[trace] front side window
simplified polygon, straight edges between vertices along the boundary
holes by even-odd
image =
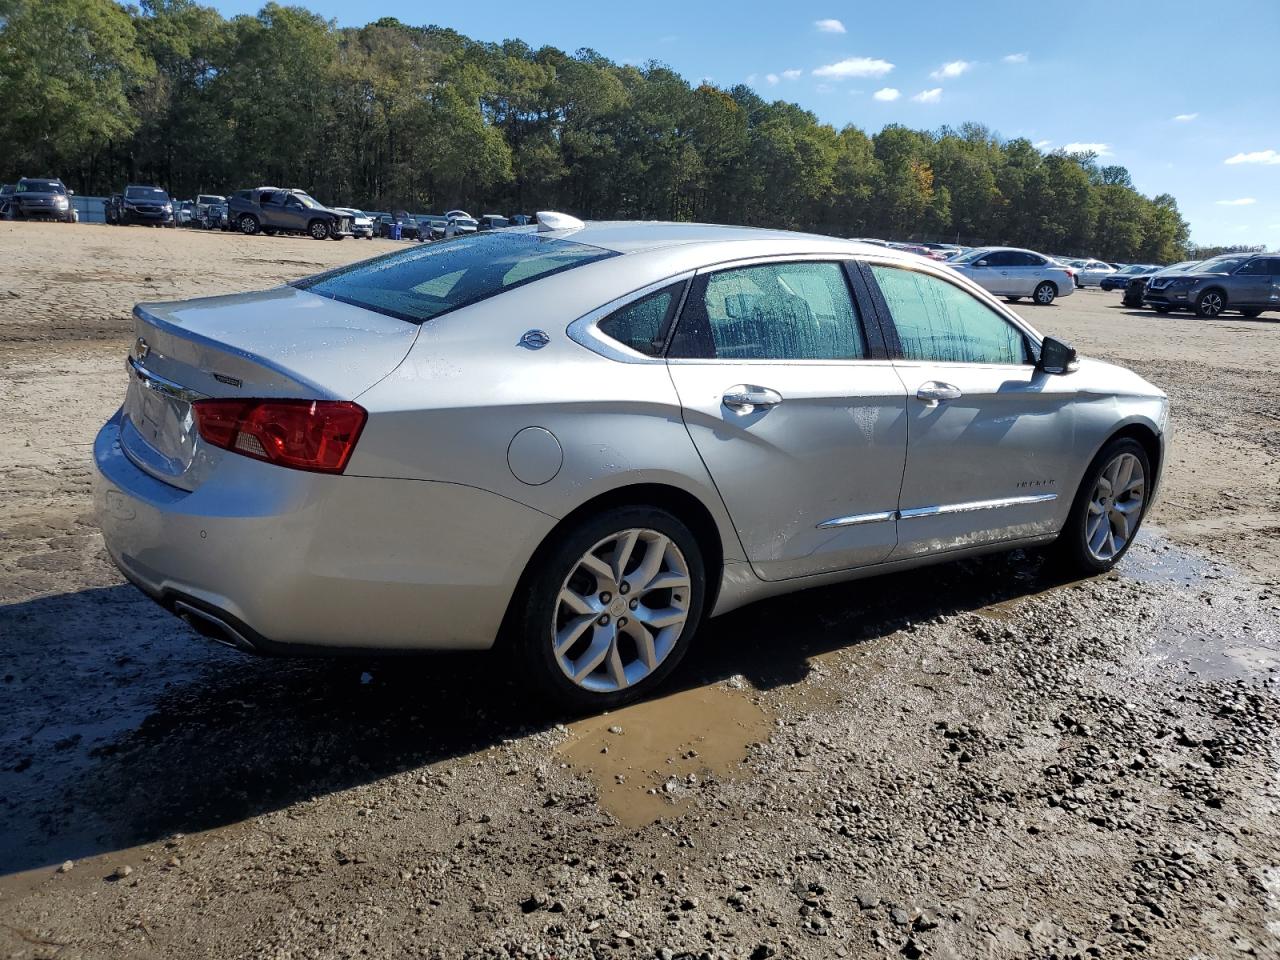
[[[726,270],[696,278],[681,316],[672,350],[674,356],[726,359],[809,360],[854,360],[866,357],[866,345],[857,311],[849,290],[843,266],[839,263],[805,261],[767,264]]]
[[[1268,259],[1263,258],[1258,258],[1247,263],[1236,272],[1241,275],[1267,275],[1271,272]]]
[[[364,261],[296,282],[299,289],[418,324],[541,278],[617,255],[614,251],[539,234],[487,232]]]
[[[602,333],[636,351],[652,357],[661,353],[663,337],[668,319],[677,307],[683,284],[677,283],[626,305],[599,322],[598,328]]]
[[[924,273],[895,267],[872,265],[871,269],[886,302],[901,345],[902,356],[907,360],[993,364],[1025,364],[1031,362],[1025,337],[1012,323],[968,292],[951,283]]]

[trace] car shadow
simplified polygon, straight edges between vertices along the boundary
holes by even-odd
[[[2,686],[4,723],[0,733],[0,875],[237,822],[314,797],[474,752],[550,727],[568,717],[534,698],[507,658],[489,653],[303,660],[254,658],[210,643],[127,585],[38,598],[0,608],[0,628],[7,654]],[[709,622],[663,694],[741,675],[759,690],[803,682],[816,656],[890,635],[908,624],[1037,592],[1059,584],[1038,554],[1017,552],[937,566],[925,580],[909,572],[807,591],[759,603]]]

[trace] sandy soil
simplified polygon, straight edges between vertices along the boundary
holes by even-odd
[[[914,957],[1280,957],[1280,539],[1280,434],[1269,398],[1280,323],[1231,317],[1212,323],[1121,310],[1116,296],[1086,290],[1027,317],[1091,354],[1127,364],[1169,391],[1176,442],[1150,530],[1115,575],[1077,584],[1057,582],[1036,556],[1019,554],[939,567],[926,586],[910,574],[763,603],[713,623],[666,696],[607,716],[569,720],[532,705],[495,657],[457,656],[334,664],[253,660],[207,644],[125,584],[106,560],[88,508],[91,436],[120,400],[132,303],[261,287],[398,245],[101,227],[0,223],[0,652],[0,955],[15,957],[604,957]]]

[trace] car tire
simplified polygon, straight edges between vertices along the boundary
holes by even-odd
[[[1069,572],[1090,576],[1106,572],[1117,564],[1133,543],[1149,505],[1152,476],[1150,460],[1143,445],[1129,437],[1119,437],[1107,443],[1090,464],[1077,491],[1069,516],[1053,547],[1058,559]]]
[[[532,560],[508,615],[508,628],[526,676],[533,678],[538,692],[551,702],[575,710],[608,710],[648,694],[665,680],[685,655],[702,618],[706,579],[702,550],[687,525],[667,510],[648,505],[610,508],[581,521],[552,540]],[[671,586],[630,591],[627,579],[646,575],[650,582],[670,581]],[[612,565],[624,555],[623,576],[619,582]]]
[[[1263,309],[1255,308],[1247,308],[1240,311],[1243,316],[1250,319],[1254,319],[1261,315]]]
[[[1227,297],[1222,291],[1216,288],[1211,288],[1201,293],[1197,298],[1195,304],[1195,311],[1197,316],[1203,319],[1213,319],[1217,317],[1227,308]]]
[[[344,239],[344,235],[338,232],[337,223],[333,222],[329,224],[328,233],[329,238],[336,241],[340,241]]]
[[[1033,295],[1033,301],[1040,306],[1047,306],[1052,304],[1056,298],[1058,291],[1057,286],[1050,281],[1043,281],[1036,286]]]
[[[260,232],[261,228],[259,221],[253,214],[242,214],[237,222],[241,233],[247,236],[253,236]]]
[[[324,240],[329,238],[331,231],[330,224],[326,221],[317,219],[310,222],[307,229],[308,234],[312,239],[319,240]]]

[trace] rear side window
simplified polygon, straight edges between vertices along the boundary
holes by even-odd
[[[635,301],[614,312],[598,324],[598,328],[602,333],[636,351],[649,356],[658,356],[661,352],[665,330],[670,317],[678,306],[680,293],[685,284],[677,283]]]
[[[468,236],[387,255],[299,281],[294,286],[316,294],[418,324],[536,280],[618,254],[602,248],[534,233],[494,232]]]
[[[790,360],[854,360],[866,357],[866,345],[856,307],[850,293],[843,266],[839,263],[803,261],[765,264],[722,271],[696,278],[685,303],[671,350],[673,356],[691,358]]]
[[[871,269],[887,304],[905,360],[994,364],[1023,364],[1031,362],[1025,337],[1013,324],[968,292],[951,283],[924,273],[888,266],[872,265]]]

